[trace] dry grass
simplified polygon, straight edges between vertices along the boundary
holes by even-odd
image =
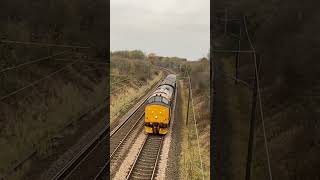
[[[151,80],[147,80],[147,81],[144,85],[137,87],[133,84],[135,82],[126,83],[124,87],[126,87],[119,90],[120,92],[111,95],[110,102],[110,123],[113,123],[115,119],[131,106],[138,99],[142,97],[145,93],[147,91],[156,83],[162,78],[163,74],[161,71],[159,74],[153,76]]]
[[[22,158],[23,158],[30,152],[36,149],[38,150],[38,155],[43,158],[49,155],[54,144],[50,141],[53,136],[57,135],[64,126],[69,122],[73,120],[77,120],[78,115],[86,110],[91,105],[96,103],[106,96],[104,90],[106,86],[104,82],[97,84],[93,87],[93,91],[85,91],[73,83],[66,83],[65,80],[59,79],[45,83],[41,89],[33,89],[27,98],[21,99],[15,107],[2,104],[3,109],[2,112],[5,115],[2,120],[5,124],[0,133],[0,144],[1,148],[0,159],[0,173],[5,174],[15,164]],[[20,176],[23,172],[23,170],[16,173],[15,176]],[[24,170],[29,167],[24,166]],[[44,87],[52,87],[49,89]]]
[[[197,142],[195,122],[194,123],[192,109],[190,103],[188,126],[182,126],[182,136],[181,153],[180,164],[181,178],[186,179],[202,179],[202,173],[201,164],[198,146]],[[210,179],[210,124],[206,123],[210,119],[203,119],[204,117],[209,118],[209,106],[206,105],[201,94],[197,94],[199,95],[194,96],[194,100],[195,108],[194,106],[196,120],[198,121],[197,125],[199,137],[199,141],[201,158],[203,165],[203,170],[205,179]],[[182,96],[182,104],[181,102],[182,110],[182,114],[183,124],[186,124],[187,105],[188,97],[188,84],[184,83],[180,81],[180,84]]]
[[[228,118],[232,123],[229,132],[231,136],[230,149],[230,158],[232,161],[230,176],[234,179],[242,178],[241,179],[245,178],[245,172],[247,152],[247,147],[249,131],[250,106],[251,94],[247,87],[239,85],[234,85],[233,80],[226,80],[229,84],[226,92],[227,94],[226,99]],[[227,74],[234,74],[234,67],[235,67],[233,63],[225,63],[224,69]]]
[[[142,59],[130,59],[117,56],[113,55],[115,56],[111,56],[111,87],[110,108],[110,122],[111,124],[123,113],[135,103],[139,99],[156,83],[163,77],[163,73],[158,71],[151,68],[149,61]]]

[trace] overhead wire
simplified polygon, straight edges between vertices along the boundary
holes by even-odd
[[[255,49],[249,35],[247,27],[246,17],[244,15],[243,20],[244,25],[246,32],[247,38],[251,47],[251,48],[254,52],[254,61],[256,77],[257,90],[258,96],[260,113],[262,124],[263,133],[264,139],[265,148],[266,152],[268,167],[269,179],[272,180],[272,173],[270,161],[269,151],[268,144],[267,140],[266,135],[265,125],[263,112],[261,99],[261,95],[259,81],[259,74],[257,66],[257,61]]]
[[[92,47],[88,46],[83,46],[73,45],[57,44],[48,43],[36,42],[27,42],[21,41],[5,40],[0,40],[1,43],[13,44],[30,45],[38,46],[55,47],[67,48],[82,49],[89,49]]]
[[[11,67],[5,68],[1,70],[0,69],[0,73],[3,73],[7,71],[20,68],[24,66],[36,63],[42,61],[49,59],[53,57],[58,56],[64,54],[65,54],[69,51],[64,51],[59,53],[58,53],[48,56],[40,58],[30,61],[24,63]]]
[[[43,81],[44,80],[45,80],[62,71],[66,69],[79,61],[80,60],[77,60],[61,68],[56,71],[54,71],[54,72],[47,75],[46,76],[31,83],[26,86],[23,87],[8,94],[4,96],[0,97],[0,101],[4,100],[5,99],[22,91],[39,83]]]

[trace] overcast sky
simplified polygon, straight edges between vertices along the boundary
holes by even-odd
[[[110,41],[111,51],[118,50],[131,50],[138,49],[148,53],[154,52],[159,55],[166,56],[176,56],[189,59],[190,60],[195,60],[207,55],[210,47],[210,0],[111,0],[110,2],[111,8]]]

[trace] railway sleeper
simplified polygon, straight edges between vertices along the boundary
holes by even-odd
[[[159,148],[157,147],[152,147],[148,149],[148,152],[153,152],[158,151]]]
[[[136,172],[133,172],[132,176],[136,176],[135,175],[140,177],[149,178],[149,180],[152,175],[152,171],[148,173],[143,173],[135,171]]]
[[[148,153],[143,153],[140,155],[145,156],[153,156],[154,157],[159,153],[155,152],[146,152]]]
[[[142,162],[144,163],[139,163],[138,162],[137,167],[139,166],[144,168],[153,169],[154,167],[153,163],[151,166],[150,163],[148,163]]]
[[[130,180],[131,179],[144,180],[150,180],[151,178],[152,177],[147,178],[143,178],[138,176],[131,176]]]
[[[150,172],[151,171],[152,173],[153,169],[154,168],[142,167],[135,167],[136,170],[144,172]]]
[[[156,159],[157,158],[147,158],[145,157],[139,161],[149,163],[154,163]]]
[[[151,159],[156,159],[156,155],[151,155],[153,154],[149,155],[151,154],[147,155],[143,155],[142,157],[144,158]]]
[[[141,159],[137,164],[141,163],[148,164],[153,164],[155,161],[155,159]]]

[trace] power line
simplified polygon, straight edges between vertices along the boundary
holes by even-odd
[[[80,72],[85,72],[99,70],[107,70],[107,68],[104,68],[100,67],[99,68],[95,68],[87,69]]]
[[[250,83],[248,83],[243,80],[237,78],[233,76],[228,74],[224,71],[221,69],[223,68],[221,68],[216,64],[215,63],[216,69],[214,70],[217,70],[221,72],[221,74],[222,74],[228,78],[233,80],[239,82],[244,85],[251,89],[252,87],[248,84]]]
[[[20,41],[4,40],[0,40],[1,43],[13,44],[28,45],[38,46],[55,47],[67,48],[82,49],[89,49],[92,47],[86,46],[79,46],[73,45],[57,44],[44,43],[36,42],[26,42]]]
[[[263,131],[264,137],[264,142],[266,151],[268,167],[269,175],[270,180],[272,180],[272,174],[270,162],[269,152],[267,140],[266,135],[265,125],[264,120],[263,112],[262,108],[261,95],[259,83],[258,71],[257,64],[257,60],[256,56],[255,49],[249,35],[247,27],[246,18],[244,15],[243,20],[246,32],[247,37],[250,45],[252,49],[254,52],[254,61],[255,67],[256,79],[257,89],[259,104],[260,108],[260,112],[262,124]]]
[[[22,91],[39,83],[44,80],[49,78],[58,73],[69,67],[70,67],[74,64],[78,62],[80,60],[78,60],[74,61],[74,62],[67,65],[52,73],[51,73],[48,75],[40,79],[33,82],[26,86],[24,86],[24,87],[14,91],[6,95],[1,97],[0,100],[1,101],[9,97]]]
[[[82,60],[78,62],[81,63],[86,63],[93,64],[106,65],[110,63],[106,62],[94,61],[86,60]],[[60,59],[53,59],[56,61],[69,61],[67,62],[72,61],[74,60],[69,59],[64,59],[60,58],[62,59],[58,58]]]
[[[65,51],[63,52],[54,54],[54,55],[44,57],[40,58],[24,63],[11,67],[2,69],[1,71],[0,69],[0,73],[3,73],[7,71],[19,68],[23,66],[29,65],[32,64],[45,60],[49,59],[53,57],[67,53],[67,51]]]
[[[213,49],[212,52],[221,53],[252,53],[255,51],[249,50],[221,50]]]

